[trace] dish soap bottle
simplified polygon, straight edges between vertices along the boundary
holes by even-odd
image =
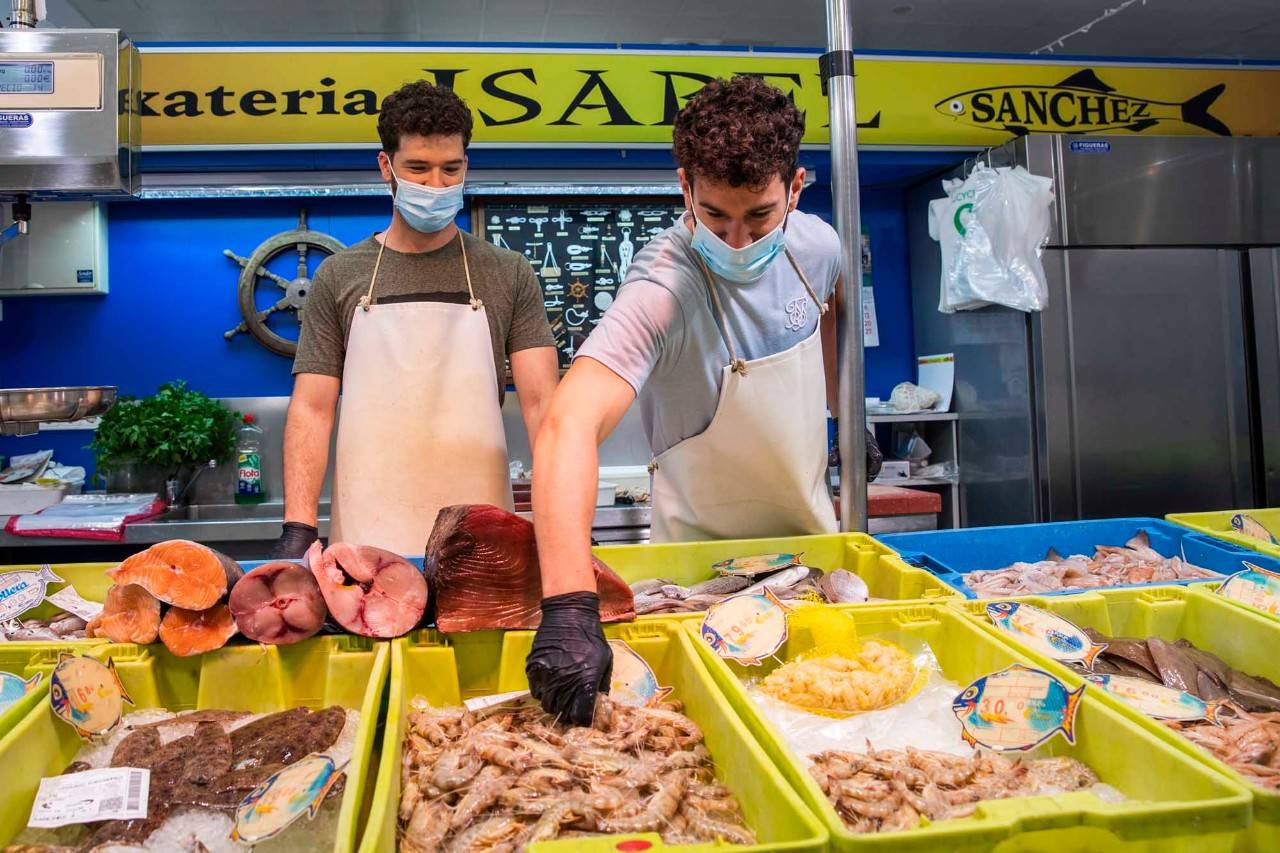
[[[237,430],[237,451],[238,459],[235,501],[238,504],[258,504],[265,500],[262,477],[261,450],[264,431],[256,424],[253,414],[244,414],[242,426]]]

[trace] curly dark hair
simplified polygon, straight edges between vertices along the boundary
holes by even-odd
[[[764,188],[776,174],[785,182],[792,178],[798,166],[798,153],[805,127],[804,115],[786,94],[758,77],[739,75],[729,80],[715,79],[708,83],[684,105],[674,120],[673,147],[675,160],[691,177],[703,177],[735,187]]]
[[[464,149],[470,144],[474,118],[463,100],[448,87],[435,85],[426,80],[419,80],[403,86],[384,100],[379,117],[377,127],[383,150],[390,156],[397,151],[403,134],[415,134],[423,136],[440,135],[462,135]]]

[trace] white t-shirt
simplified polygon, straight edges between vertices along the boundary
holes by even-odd
[[[650,241],[633,259],[616,299],[576,355],[597,360],[626,380],[636,391],[644,428],[654,456],[705,430],[713,418],[719,398],[723,369],[731,359],[719,329],[700,265],[696,261],[689,227],[680,223]],[[745,285],[714,278],[731,337],[740,359],[753,360],[782,352],[805,340],[816,330],[820,313],[789,261],[780,253],[759,280]],[[835,231],[818,216],[796,211],[788,216],[785,243],[823,303],[831,297],[840,269],[840,244]]]

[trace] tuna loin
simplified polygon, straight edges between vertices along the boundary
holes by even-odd
[[[533,629],[540,623],[541,577],[532,522],[491,505],[460,505],[441,509],[427,545],[425,568],[435,601],[437,626],[443,632],[461,632],[492,629]],[[628,585],[599,560],[593,557],[602,621],[628,621],[635,618],[632,592]]]
[[[381,638],[397,637],[413,629],[421,619],[427,604],[427,584],[422,574],[413,564],[391,552],[370,546],[335,543],[324,549],[316,541],[306,556],[306,561],[317,582],[332,617],[347,630],[360,635]]]
[[[274,644],[291,644],[310,637],[317,633],[323,625],[327,610],[320,588],[310,571],[296,563],[278,561],[265,564],[254,569],[237,582],[229,596],[230,610],[241,633],[252,641]]]

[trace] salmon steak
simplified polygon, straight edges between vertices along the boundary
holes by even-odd
[[[434,597],[437,627],[446,633],[497,629],[535,629],[540,623],[542,594],[540,569],[532,522],[492,505],[459,505],[441,509],[427,545],[425,569]],[[602,622],[629,621],[636,618],[631,588],[605,564],[593,557]]]
[[[104,637],[115,643],[129,643],[146,644],[154,642],[157,638],[161,620],[161,602],[141,586],[134,584],[113,584],[108,590],[104,607],[100,614],[87,624],[86,637]]]
[[[194,656],[222,648],[237,631],[236,624],[226,603],[198,611],[178,607],[170,607],[160,622],[159,637],[165,646],[175,655],[182,657]]]
[[[204,610],[216,604],[243,574],[238,564],[225,555],[203,545],[185,540],[173,540],[159,543],[126,559],[119,565],[106,573],[116,584],[138,584],[162,602],[192,610]]]
[[[262,565],[245,574],[232,589],[229,596],[230,611],[241,633],[250,640],[272,644],[291,644],[313,636],[322,627],[328,611],[318,583],[310,571],[298,564],[286,561],[278,561]]]
[[[391,638],[403,635],[418,625],[426,608],[428,593],[425,577],[412,563],[389,551],[371,546],[334,543],[323,549],[316,541],[306,556],[306,564],[313,574],[332,618],[349,631],[360,635],[378,638]]]

